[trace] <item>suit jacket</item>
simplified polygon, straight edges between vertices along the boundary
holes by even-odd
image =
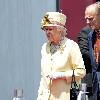
[[[91,94],[92,90],[92,68],[90,58],[88,44],[88,34],[90,33],[91,29],[90,30],[89,26],[87,26],[83,28],[78,35],[77,40],[78,38],[78,44],[80,48],[80,52],[81,51],[85,66],[86,70],[86,74],[87,73],[83,79],[82,78],[82,82],[87,84],[87,87],[90,87],[88,88],[90,89],[87,88],[87,91],[90,93],[91,96],[92,92]]]
[[[88,41],[88,34],[90,33],[91,29],[90,30],[89,26],[87,26],[83,28],[78,35],[77,40],[78,38],[78,44],[80,48],[80,52],[81,51],[84,62],[86,70],[86,73],[91,73],[92,71],[91,63],[89,54]]]
[[[99,99],[97,99],[98,85],[98,79],[100,82],[100,73],[98,77],[97,75],[97,72],[100,72],[100,52],[99,55],[99,61],[97,65],[94,55],[94,50],[93,52],[95,41],[96,43],[96,33],[93,31],[91,31],[88,36],[88,40],[89,52],[91,61],[92,69],[92,73],[93,87],[93,92],[94,100],[99,100],[100,100],[100,96]],[[100,87],[99,86],[99,88],[100,88]]]

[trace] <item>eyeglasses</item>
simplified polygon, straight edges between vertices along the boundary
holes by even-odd
[[[86,18],[86,21],[92,22],[94,18]]]

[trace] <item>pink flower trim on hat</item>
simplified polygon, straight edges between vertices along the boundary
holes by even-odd
[[[61,26],[65,27],[66,26],[56,21],[52,21],[51,24],[54,24],[56,26]]]

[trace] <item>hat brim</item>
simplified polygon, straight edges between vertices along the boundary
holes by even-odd
[[[60,26],[66,28],[64,26],[55,24],[49,24],[45,25],[42,25],[41,29],[44,29],[44,27],[55,26]]]
[[[53,24],[46,24],[48,25],[43,25],[43,27],[46,26],[59,26],[61,25]]]
[[[47,26],[47,27],[52,26],[60,26],[62,25],[52,24],[47,24],[47,25],[43,25],[42,28],[46,27]]]
[[[44,27],[55,26],[59,26],[61,25],[53,24],[49,24],[45,25],[41,25],[43,26],[40,28],[44,29]]]

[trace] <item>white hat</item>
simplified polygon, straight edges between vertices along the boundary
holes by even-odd
[[[47,12],[43,18],[41,24],[42,29],[44,26],[61,26],[65,27],[66,20],[66,16],[64,14],[57,12]]]

